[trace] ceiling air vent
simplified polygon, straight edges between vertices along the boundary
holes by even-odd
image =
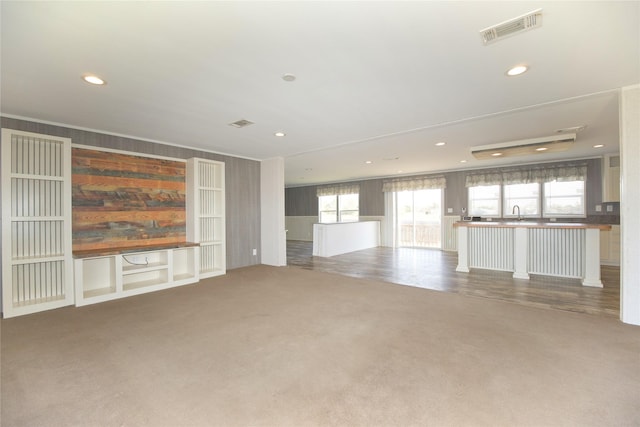
[[[253,124],[255,123],[248,120],[242,119],[235,122],[229,124],[229,125],[238,128],[242,128]]]
[[[535,28],[542,26],[542,9],[538,9],[526,14],[487,28],[480,31],[483,44],[486,45],[510,36]]]

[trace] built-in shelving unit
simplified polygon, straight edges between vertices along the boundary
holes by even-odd
[[[7,129],[2,129],[2,284],[3,314],[5,318],[51,309],[73,304],[73,273],[71,238],[71,139]]]
[[[225,164],[221,162],[196,158],[187,160],[187,240],[198,243],[200,247],[199,272],[201,278],[226,274],[225,220]]]
[[[199,278],[198,264],[199,252],[199,246],[187,246],[174,248],[85,257],[77,257],[74,261],[76,284],[76,292],[75,301],[77,306],[91,304],[130,296],[197,282]]]

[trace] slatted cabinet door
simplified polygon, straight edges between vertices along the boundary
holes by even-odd
[[[7,318],[74,304],[71,228],[71,139],[6,129],[2,129],[2,296],[3,316]]]
[[[187,241],[200,244],[200,266],[199,277],[203,278],[226,274],[225,220],[225,166],[224,162],[194,158],[187,160]]]

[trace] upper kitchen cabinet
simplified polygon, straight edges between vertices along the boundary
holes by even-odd
[[[603,203],[610,202],[620,202],[620,154],[612,154],[610,155],[606,155],[603,159],[603,167],[602,171],[603,181],[603,196],[602,201]]]

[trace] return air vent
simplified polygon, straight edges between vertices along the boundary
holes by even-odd
[[[502,39],[528,30],[540,27],[542,24],[542,9],[538,9],[529,13],[481,30],[479,31],[484,45],[492,43]]]
[[[567,134],[501,143],[471,147],[471,154],[478,159],[492,159],[508,157],[540,154],[564,151],[568,150],[576,140],[576,133]]]
[[[255,123],[248,120],[242,119],[235,122],[228,124],[231,126],[238,128],[242,128],[253,124]]]

